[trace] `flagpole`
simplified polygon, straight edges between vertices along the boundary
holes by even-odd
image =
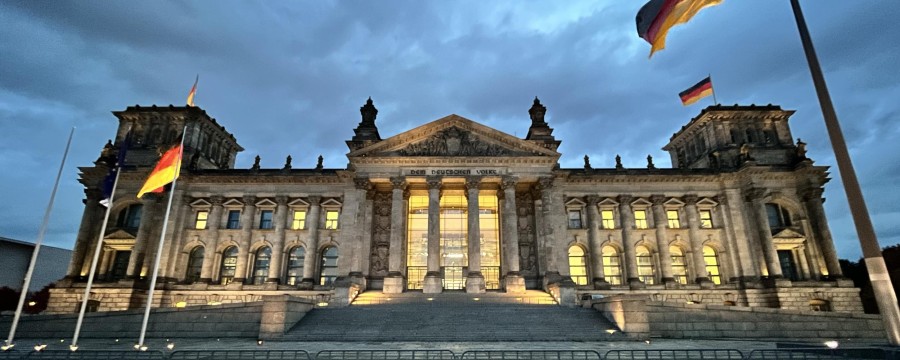
[[[166,210],[163,220],[163,226],[161,231],[150,284],[139,338],[138,343],[138,349],[143,349],[145,337],[157,279],[160,263],[160,261],[164,246],[167,227],[178,176],[177,175],[180,171],[182,162],[184,141],[187,129],[187,125],[184,126],[180,146],[181,153],[177,164],[176,175],[173,179]]]
[[[708,74],[708,76],[710,80],[710,87],[712,91],[712,95],[714,100],[714,105],[718,105],[719,104],[716,98],[715,87],[712,82],[711,78],[711,74]]]
[[[791,3],[805,53],[810,69],[827,130],[835,154],[835,158],[844,187],[862,250],[877,304],[881,314],[887,337],[891,345],[896,346],[900,345],[900,312],[896,296],[877,239],[856,175],[828,89],[799,4],[799,0],[791,0]]]
[[[28,269],[26,273],[18,304],[5,346],[3,350],[13,346],[13,341],[17,327],[32,278],[34,268],[38,258],[39,252],[49,221],[50,215],[60,180],[68,154],[75,129],[75,127],[72,127],[67,142],[64,153],[55,182],[42,222],[32,255]]]

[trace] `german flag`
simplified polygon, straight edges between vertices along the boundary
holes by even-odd
[[[194,99],[196,92],[199,78],[198,74],[192,87],[187,97],[187,106],[194,107]]]
[[[168,184],[173,182],[179,176],[182,162],[182,146],[180,143],[164,153],[154,169],[150,174],[142,187],[136,197],[141,198],[145,193],[152,192],[161,192],[163,187]]]
[[[652,45],[650,56],[655,52],[665,48],[665,40],[667,33],[673,26],[687,22],[701,10],[706,7],[717,5],[723,0],[649,0],[639,11],[636,17],[638,35]]]
[[[713,89],[710,76],[682,92],[678,94],[684,106],[692,104],[700,99],[710,95],[713,93]]]

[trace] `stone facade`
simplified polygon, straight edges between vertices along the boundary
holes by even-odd
[[[860,313],[858,291],[842,276],[821,201],[828,170],[807,159],[804,142],[794,142],[787,123],[793,113],[776,106],[709,106],[677,132],[663,149],[670,152],[674,168],[657,168],[649,156],[646,168],[593,168],[586,156],[584,168],[559,168],[558,141],[544,118],[547,109],[536,98],[529,112],[531,124],[524,140],[453,114],[382,140],[375,123],[377,112],[371,99],[360,109],[362,119],[348,143],[347,166],[331,168],[294,169],[289,157],[282,168],[264,169],[257,162],[249,169],[234,169],[234,158],[242,149],[235,138],[204,111],[195,107],[133,107],[114,113],[121,123],[114,142],[107,143],[94,166],[81,168],[81,181],[86,190],[85,210],[68,275],[52,293],[50,312],[71,313],[81,296],[103,222],[100,187],[130,133],[131,138],[97,265],[97,287],[90,293],[97,310],[124,310],[142,306],[164,222],[168,222],[159,264],[160,307],[260,301],[263,295],[288,295],[345,306],[359,292],[521,291],[542,288],[564,305],[574,305],[584,297],[629,294],[707,304]],[[178,139],[182,128],[186,131],[183,170],[174,191],[171,215],[164,219],[169,193],[134,197],[161,152]]]

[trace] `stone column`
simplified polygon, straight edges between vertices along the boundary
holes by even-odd
[[[752,205],[755,216],[762,249],[769,277],[775,279],[782,279],[783,275],[781,269],[768,220],[768,216],[764,200],[765,190],[758,188],[753,188],[748,191],[747,196]]]
[[[801,280],[807,280],[811,279],[810,267],[807,261],[805,246],[801,245],[799,247],[793,250],[795,258],[798,259],[800,270]]]
[[[97,190],[85,190],[86,199],[84,201],[85,206],[79,230],[73,250],[66,277],[71,278],[76,278],[81,276],[82,271],[86,272],[89,271],[93,253],[88,251],[91,248],[95,248],[99,234],[99,226],[102,222],[105,210],[99,203],[102,196],[101,192]],[[115,214],[110,213],[111,221],[115,221]]]
[[[716,218],[715,220],[719,227],[721,227],[725,235],[725,240],[728,252],[730,267],[727,272],[731,275],[728,281],[732,282],[737,281],[743,274],[742,264],[739,259],[737,247],[735,243],[734,229],[728,216],[729,212],[728,201],[727,196],[721,195],[717,195],[715,200],[718,204],[715,212]]]
[[[808,214],[811,221],[817,231],[818,246],[824,258],[826,268],[831,279],[842,279],[843,277],[831,234],[828,225],[827,220],[823,206],[822,197],[823,189],[819,188],[813,188],[807,190],[804,195],[804,199]]]
[[[149,242],[154,240],[150,239],[153,228],[153,219],[155,215],[155,209],[158,198],[157,194],[145,194],[141,200],[143,205],[141,211],[141,220],[133,248],[129,258],[129,263],[126,272],[125,280],[133,280],[140,276],[140,270],[145,259],[145,253]]]
[[[321,200],[321,196],[308,196],[310,206],[306,221],[306,225],[308,229],[308,237],[303,269],[303,278],[299,286],[306,289],[310,289],[319,282],[315,279],[316,269],[316,265],[319,259],[318,239],[321,208],[320,204]]]
[[[504,198],[502,212],[502,229],[504,258],[508,272],[504,276],[504,285],[506,293],[521,293],[526,291],[524,279],[520,274],[520,260],[518,234],[518,219],[515,196],[517,179],[506,175],[501,181],[501,187]]]
[[[746,207],[741,197],[740,190],[736,189],[725,189],[725,196],[720,199],[726,199],[727,201],[720,201],[720,205],[725,205],[722,210],[724,214],[728,219],[730,223],[731,233],[734,237],[735,248],[737,253],[736,257],[739,261],[741,271],[739,276],[745,286],[754,287],[758,286],[760,271],[760,264],[754,259],[758,258],[755,251],[758,247],[754,246],[755,240],[751,230],[754,222],[752,213],[745,212]],[[725,226],[730,226],[726,222]]]
[[[700,222],[698,209],[697,208],[698,196],[693,194],[684,196],[685,210],[687,216],[689,240],[691,247],[693,268],[695,276],[695,282],[704,286],[711,286],[713,285],[708,276],[703,251],[703,241],[700,237],[699,230]]]
[[[605,279],[603,270],[602,245],[602,240],[600,237],[600,216],[598,208],[598,204],[601,199],[598,195],[590,195],[586,197],[587,202],[588,240],[590,246],[592,282],[595,289],[607,289],[611,286]]]
[[[390,244],[388,275],[384,278],[383,289],[383,293],[402,293],[405,287],[404,278],[402,271],[404,239],[406,234],[405,219],[404,192],[408,184],[403,177],[392,177],[391,182],[393,186],[392,194],[391,213]]]
[[[218,243],[220,225],[223,214],[223,205],[224,198],[221,196],[211,196],[209,199],[211,206],[210,212],[207,218],[206,241],[206,246],[204,250],[204,257],[201,272],[200,282],[211,283],[216,274],[212,273],[215,265]]]
[[[270,263],[267,283],[280,284],[283,272],[283,260],[285,256],[285,251],[284,247],[286,226],[288,222],[289,210],[287,205],[289,198],[285,195],[280,195],[275,197],[277,206],[274,215],[273,224],[275,236],[273,243],[272,256]]]
[[[677,283],[674,278],[672,268],[672,259],[670,253],[669,240],[667,233],[668,223],[664,203],[666,199],[664,195],[651,195],[650,200],[652,204],[655,232],[660,262],[660,272],[663,284],[667,287],[677,287]]]
[[[466,289],[467,293],[483,293],[487,290],[481,270],[481,244],[479,194],[480,178],[474,177],[470,177],[466,179],[467,211],[467,227],[468,273],[466,281]]]
[[[621,195],[618,197],[620,217],[620,224],[622,231],[622,240],[624,251],[624,259],[626,283],[632,288],[644,288],[644,284],[640,280],[638,276],[635,247],[633,239],[634,220],[634,216],[630,202],[634,199],[631,195]]]
[[[256,208],[255,203],[257,199],[254,195],[245,195],[242,199],[244,203],[244,207],[241,216],[241,236],[238,257],[235,269],[235,275],[234,282],[239,284],[244,282],[248,273],[249,249],[251,245],[254,220],[256,216]]]
[[[803,255],[806,259],[808,265],[810,269],[810,280],[822,280],[822,264],[819,262],[822,258],[819,251],[816,246],[818,237],[817,237],[808,218],[800,220],[801,227],[806,235],[806,240],[804,244],[805,251]]]
[[[97,279],[101,281],[105,280],[107,276],[109,270],[109,266],[112,260],[112,256],[115,250],[107,249],[103,249],[99,261],[100,261],[98,269]]]
[[[346,235],[344,239],[352,239],[353,243],[350,247],[352,251],[352,256],[350,259],[350,270],[349,274],[350,281],[364,289],[366,288],[366,279],[363,274],[364,264],[368,264],[368,260],[370,252],[371,238],[372,230],[371,232],[370,220],[372,216],[371,207],[371,199],[366,195],[374,188],[368,178],[356,178],[354,181],[356,191],[355,195],[357,204],[355,218],[355,222],[352,235]]]
[[[542,235],[543,241],[542,243],[546,266],[545,277],[559,277],[559,271],[556,253],[556,243],[553,216],[553,178],[546,177],[539,179],[537,186],[539,191],[541,200],[541,225],[543,230]]]
[[[441,178],[434,176],[430,176],[426,178],[426,182],[428,189],[428,216],[427,239],[427,272],[424,279],[423,288],[424,293],[442,293],[442,281],[440,261],[440,207],[441,185]]]

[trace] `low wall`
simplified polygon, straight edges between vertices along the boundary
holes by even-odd
[[[886,339],[881,317],[877,315],[808,311],[767,308],[652,301],[643,296],[625,295],[593,300],[591,306],[620,328],[628,336],[638,338],[658,337],[671,338],[747,338],[766,339],[772,338],[817,340],[842,338],[859,339]]]
[[[263,297],[261,321],[259,325],[259,339],[272,340],[282,338],[288,330],[298,323],[307,313],[315,307],[314,303],[305,299],[296,298],[286,295],[268,296]]]

